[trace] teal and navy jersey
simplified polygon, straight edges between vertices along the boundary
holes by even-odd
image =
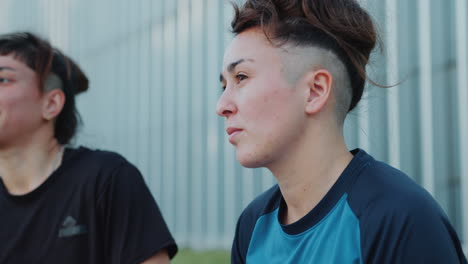
[[[319,264],[376,263],[380,264],[393,263],[425,263],[467,263],[458,238],[447,217],[431,195],[400,171],[374,159],[362,150],[354,150],[354,157],[337,181],[317,206],[297,222],[287,225],[282,225],[279,220],[286,206],[279,187],[275,186],[258,197],[247,207],[239,218],[232,250],[232,263],[284,264],[288,263],[301,264],[310,263]]]

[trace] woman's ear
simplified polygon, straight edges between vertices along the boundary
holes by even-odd
[[[65,96],[63,91],[59,89],[53,89],[53,90],[46,92],[43,96],[43,100],[42,115],[44,119],[49,121],[54,119],[59,115],[63,108],[65,103]]]
[[[320,69],[318,70],[309,72],[306,76],[307,90],[307,97],[306,108],[305,110],[307,114],[314,114],[320,112],[324,107],[329,99],[332,92],[333,77],[330,72],[324,69]]]

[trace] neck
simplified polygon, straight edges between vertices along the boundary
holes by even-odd
[[[282,220],[283,224],[290,224],[300,219],[312,210],[326,194],[337,180],[351,160],[353,155],[347,150],[341,129],[332,129],[326,130],[316,125],[316,129],[309,133],[290,150],[285,153],[280,161],[268,167],[276,178],[287,206]]]
[[[55,138],[51,137],[49,140],[37,140],[22,144],[21,146],[13,146],[0,149],[0,176],[8,192],[14,195],[23,195],[28,193],[35,189],[43,183],[58,166],[61,161],[61,147]]]

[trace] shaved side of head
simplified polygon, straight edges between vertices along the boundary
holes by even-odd
[[[59,76],[58,75],[54,73],[49,73],[47,77],[46,78],[44,85],[44,91],[47,92],[56,89],[63,90],[63,83]]]
[[[340,126],[344,125],[344,121],[350,105],[352,95],[351,91],[349,75],[343,62],[331,50],[327,50],[323,48],[311,46],[300,46],[292,44],[287,44],[280,47],[280,55],[282,60],[284,76],[292,86],[294,85],[308,72],[320,69],[325,69],[331,73],[333,82],[332,85],[332,94],[335,100],[335,105],[337,121]]]

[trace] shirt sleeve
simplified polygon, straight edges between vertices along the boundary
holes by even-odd
[[[153,197],[138,169],[129,163],[125,162],[115,170],[110,176],[98,201],[98,214],[100,219],[104,240],[105,255],[109,257],[106,263],[111,263],[134,264],[143,262],[161,250],[166,249],[171,259],[177,253],[177,247],[173,238],[169,231],[156,202]]]
[[[231,263],[234,264],[242,264],[246,263],[246,254],[248,247],[245,242],[244,234],[240,234],[240,229],[242,218],[242,214],[237,223],[236,228],[234,240],[232,245],[231,254]]]
[[[364,263],[376,263],[380,264],[391,263],[408,264],[423,263],[427,264],[434,263],[467,263],[459,240],[454,229],[450,224],[446,216],[435,202],[427,200],[423,201],[400,201],[399,206],[391,206],[391,208],[373,207],[367,209],[368,215],[363,217],[361,227],[362,252]]]
[[[263,215],[271,212],[278,208],[281,196],[278,185],[276,183],[274,186],[260,195],[245,208],[239,218],[237,223],[234,240],[232,245],[231,254],[231,264],[242,264],[246,263],[247,256],[250,243],[257,220]]]
[[[240,216],[237,223],[236,230],[231,252],[231,264],[242,264],[246,263],[247,255],[253,231],[257,220],[261,214],[262,211],[259,206],[258,199],[256,199],[246,208],[244,210]]]

